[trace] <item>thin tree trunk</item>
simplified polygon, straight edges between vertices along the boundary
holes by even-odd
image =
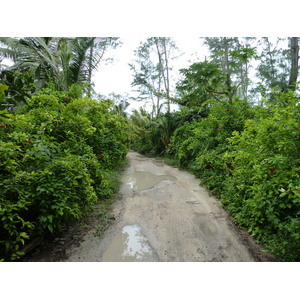
[[[230,74],[231,75],[229,63],[229,54],[228,39],[226,37],[223,39],[224,43],[224,48],[225,52],[224,57],[225,68],[226,76],[226,83],[227,89],[229,94],[228,94],[230,99],[232,98],[231,95],[232,91],[231,82]]]
[[[298,37],[292,37],[291,40],[291,68],[289,82],[289,88],[294,91],[296,87],[296,85],[298,74],[299,55],[299,46]]]
[[[163,51],[165,58],[165,66],[164,64],[161,51],[159,48],[159,42],[160,42],[159,38],[155,38],[155,43],[159,60],[159,64],[161,69],[159,72],[162,77],[166,93],[167,102],[168,106],[168,112],[170,112],[170,104],[169,85],[169,75],[167,55],[166,51],[165,38],[161,38],[161,43],[163,47],[164,51]],[[166,74],[165,76],[165,72],[166,70]]]
[[[276,72],[275,67],[273,62],[274,62],[273,56],[271,48],[271,44],[268,38],[265,38],[265,40],[267,44],[268,48],[268,52],[267,53],[269,57],[269,59],[271,66],[271,71],[272,79],[270,80],[274,81],[274,79]]]
[[[156,113],[156,108],[154,98],[153,92],[150,90],[149,91],[149,95],[152,102],[152,108],[151,115],[151,119],[153,119],[153,118]]]
[[[245,75],[245,85],[244,96],[246,100],[248,96],[248,62],[246,62]]]
[[[164,80],[167,97],[168,105],[168,113],[170,113],[170,95],[169,74],[168,57],[167,53],[166,44],[165,38],[163,38],[163,44],[165,59],[165,64],[166,64],[165,68],[166,72],[166,76],[164,76]]]
[[[159,74],[158,88],[157,101],[157,117],[160,113],[160,103],[161,95],[160,97],[161,91],[161,74]]]
[[[88,97],[91,97],[91,90],[92,74],[92,63],[94,47],[94,42],[93,42],[90,48],[89,61],[88,78],[89,87],[88,88]]]
[[[157,100],[157,108],[158,110],[157,115],[159,115],[160,109],[159,104],[161,89],[161,78],[163,77],[164,80],[163,68],[164,69],[162,62],[162,61],[161,55],[159,47],[159,42],[158,38],[155,38],[155,43],[157,51],[159,62],[160,67],[159,72],[159,86]]]

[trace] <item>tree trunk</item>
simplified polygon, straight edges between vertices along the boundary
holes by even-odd
[[[231,75],[229,63],[229,51],[228,40],[225,36],[225,38],[223,38],[224,44],[224,48],[225,52],[224,57],[224,62],[225,66],[224,67],[226,74],[226,84],[228,92],[228,95],[230,99],[232,98],[231,95],[232,94],[231,79],[230,75]]]
[[[158,112],[157,114],[158,116],[160,111],[159,102],[161,91],[161,79],[165,80],[164,75],[164,68],[162,59],[161,54],[159,47],[159,38],[155,38],[154,41],[156,46],[159,62],[159,81],[158,98],[157,104],[158,108]]]
[[[157,101],[157,117],[160,113],[160,107],[161,109],[160,105],[160,103],[161,95],[160,97],[161,93],[161,74],[159,74],[158,86]]]
[[[296,85],[298,74],[299,53],[299,46],[298,37],[292,37],[291,40],[291,68],[289,82],[289,88],[294,91],[296,87]]]
[[[89,82],[88,91],[88,97],[91,97],[91,88],[92,72],[92,68],[93,64],[92,64],[94,48],[94,42],[93,42],[90,48],[89,59],[88,77],[88,84]]]
[[[244,90],[244,98],[247,99],[248,95],[248,62],[246,62],[245,69],[245,75]]]
[[[271,50],[272,46],[271,43],[268,38],[265,38],[265,40],[267,44],[268,50],[267,49],[267,54],[269,57],[269,59],[271,67],[270,69],[272,70],[270,72],[271,76],[271,82],[274,82],[275,81],[276,71],[274,63],[274,58],[272,48]]]
[[[168,112],[170,112],[170,100],[169,81],[169,70],[167,53],[166,46],[166,38],[155,38],[155,43],[159,60],[160,69],[159,72],[162,77],[163,82],[166,93],[167,102],[168,106]],[[163,49],[163,51],[162,52],[158,45],[161,45]],[[164,55],[165,60],[164,61],[162,57]],[[165,73],[166,71],[166,75]]]
[[[169,71],[168,58],[166,46],[166,41],[164,37],[163,42],[163,44],[165,60],[165,64],[166,76],[164,76],[165,80],[164,80],[167,97],[168,105],[168,113],[170,113],[170,92],[169,75]]]

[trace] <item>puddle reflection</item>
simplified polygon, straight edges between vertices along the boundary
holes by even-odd
[[[147,238],[143,235],[142,230],[140,226],[136,224],[132,225],[128,225],[124,226],[122,230],[116,235],[108,248],[104,253],[102,257],[102,261],[111,262],[130,262],[145,261],[143,262],[152,261],[157,261],[157,257],[155,253],[149,244]]]
[[[157,184],[164,180],[176,181],[176,177],[172,176],[164,175],[156,175],[152,173],[148,172],[137,171],[133,173],[124,177],[123,180],[124,183],[128,184],[133,191],[140,191],[150,189],[154,187]]]

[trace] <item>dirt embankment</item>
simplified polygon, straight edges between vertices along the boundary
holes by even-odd
[[[90,230],[84,237],[79,247],[71,247],[67,252],[68,258],[64,261],[140,261],[201,262],[240,261],[244,262],[265,260],[259,248],[250,236],[236,227],[231,221],[226,212],[222,209],[218,200],[208,194],[206,190],[199,185],[199,180],[192,175],[188,173],[166,165],[162,162],[146,157],[132,151],[128,155],[130,164],[123,174],[123,184],[121,188],[122,199],[115,204],[113,213],[115,217],[115,223],[107,230],[102,238],[95,236],[94,230]]]

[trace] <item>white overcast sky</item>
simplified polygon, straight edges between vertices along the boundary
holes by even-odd
[[[95,86],[95,91],[103,95],[107,95],[112,92],[122,95],[126,93],[130,94],[132,90],[131,83],[133,79],[131,70],[128,64],[134,60],[134,52],[138,47],[140,43],[146,41],[146,37],[121,37],[123,44],[116,49],[110,51],[107,55],[107,57],[114,56],[114,62],[106,64],[102,63],[99,67],[99,70],[95,72],[93,79]],[[206,47],[202,46],[203,40],[202,42],[198,36],[190,36],[186,37],[174,36],[173,38],[178,48],[178,53],[182,53],[182,55],[174,60],[173,59],[174,69],[171,74],[177,77],[179,69],[187,67],[191,64],[191,62],[198,59],[203,60],[207,54]]]

